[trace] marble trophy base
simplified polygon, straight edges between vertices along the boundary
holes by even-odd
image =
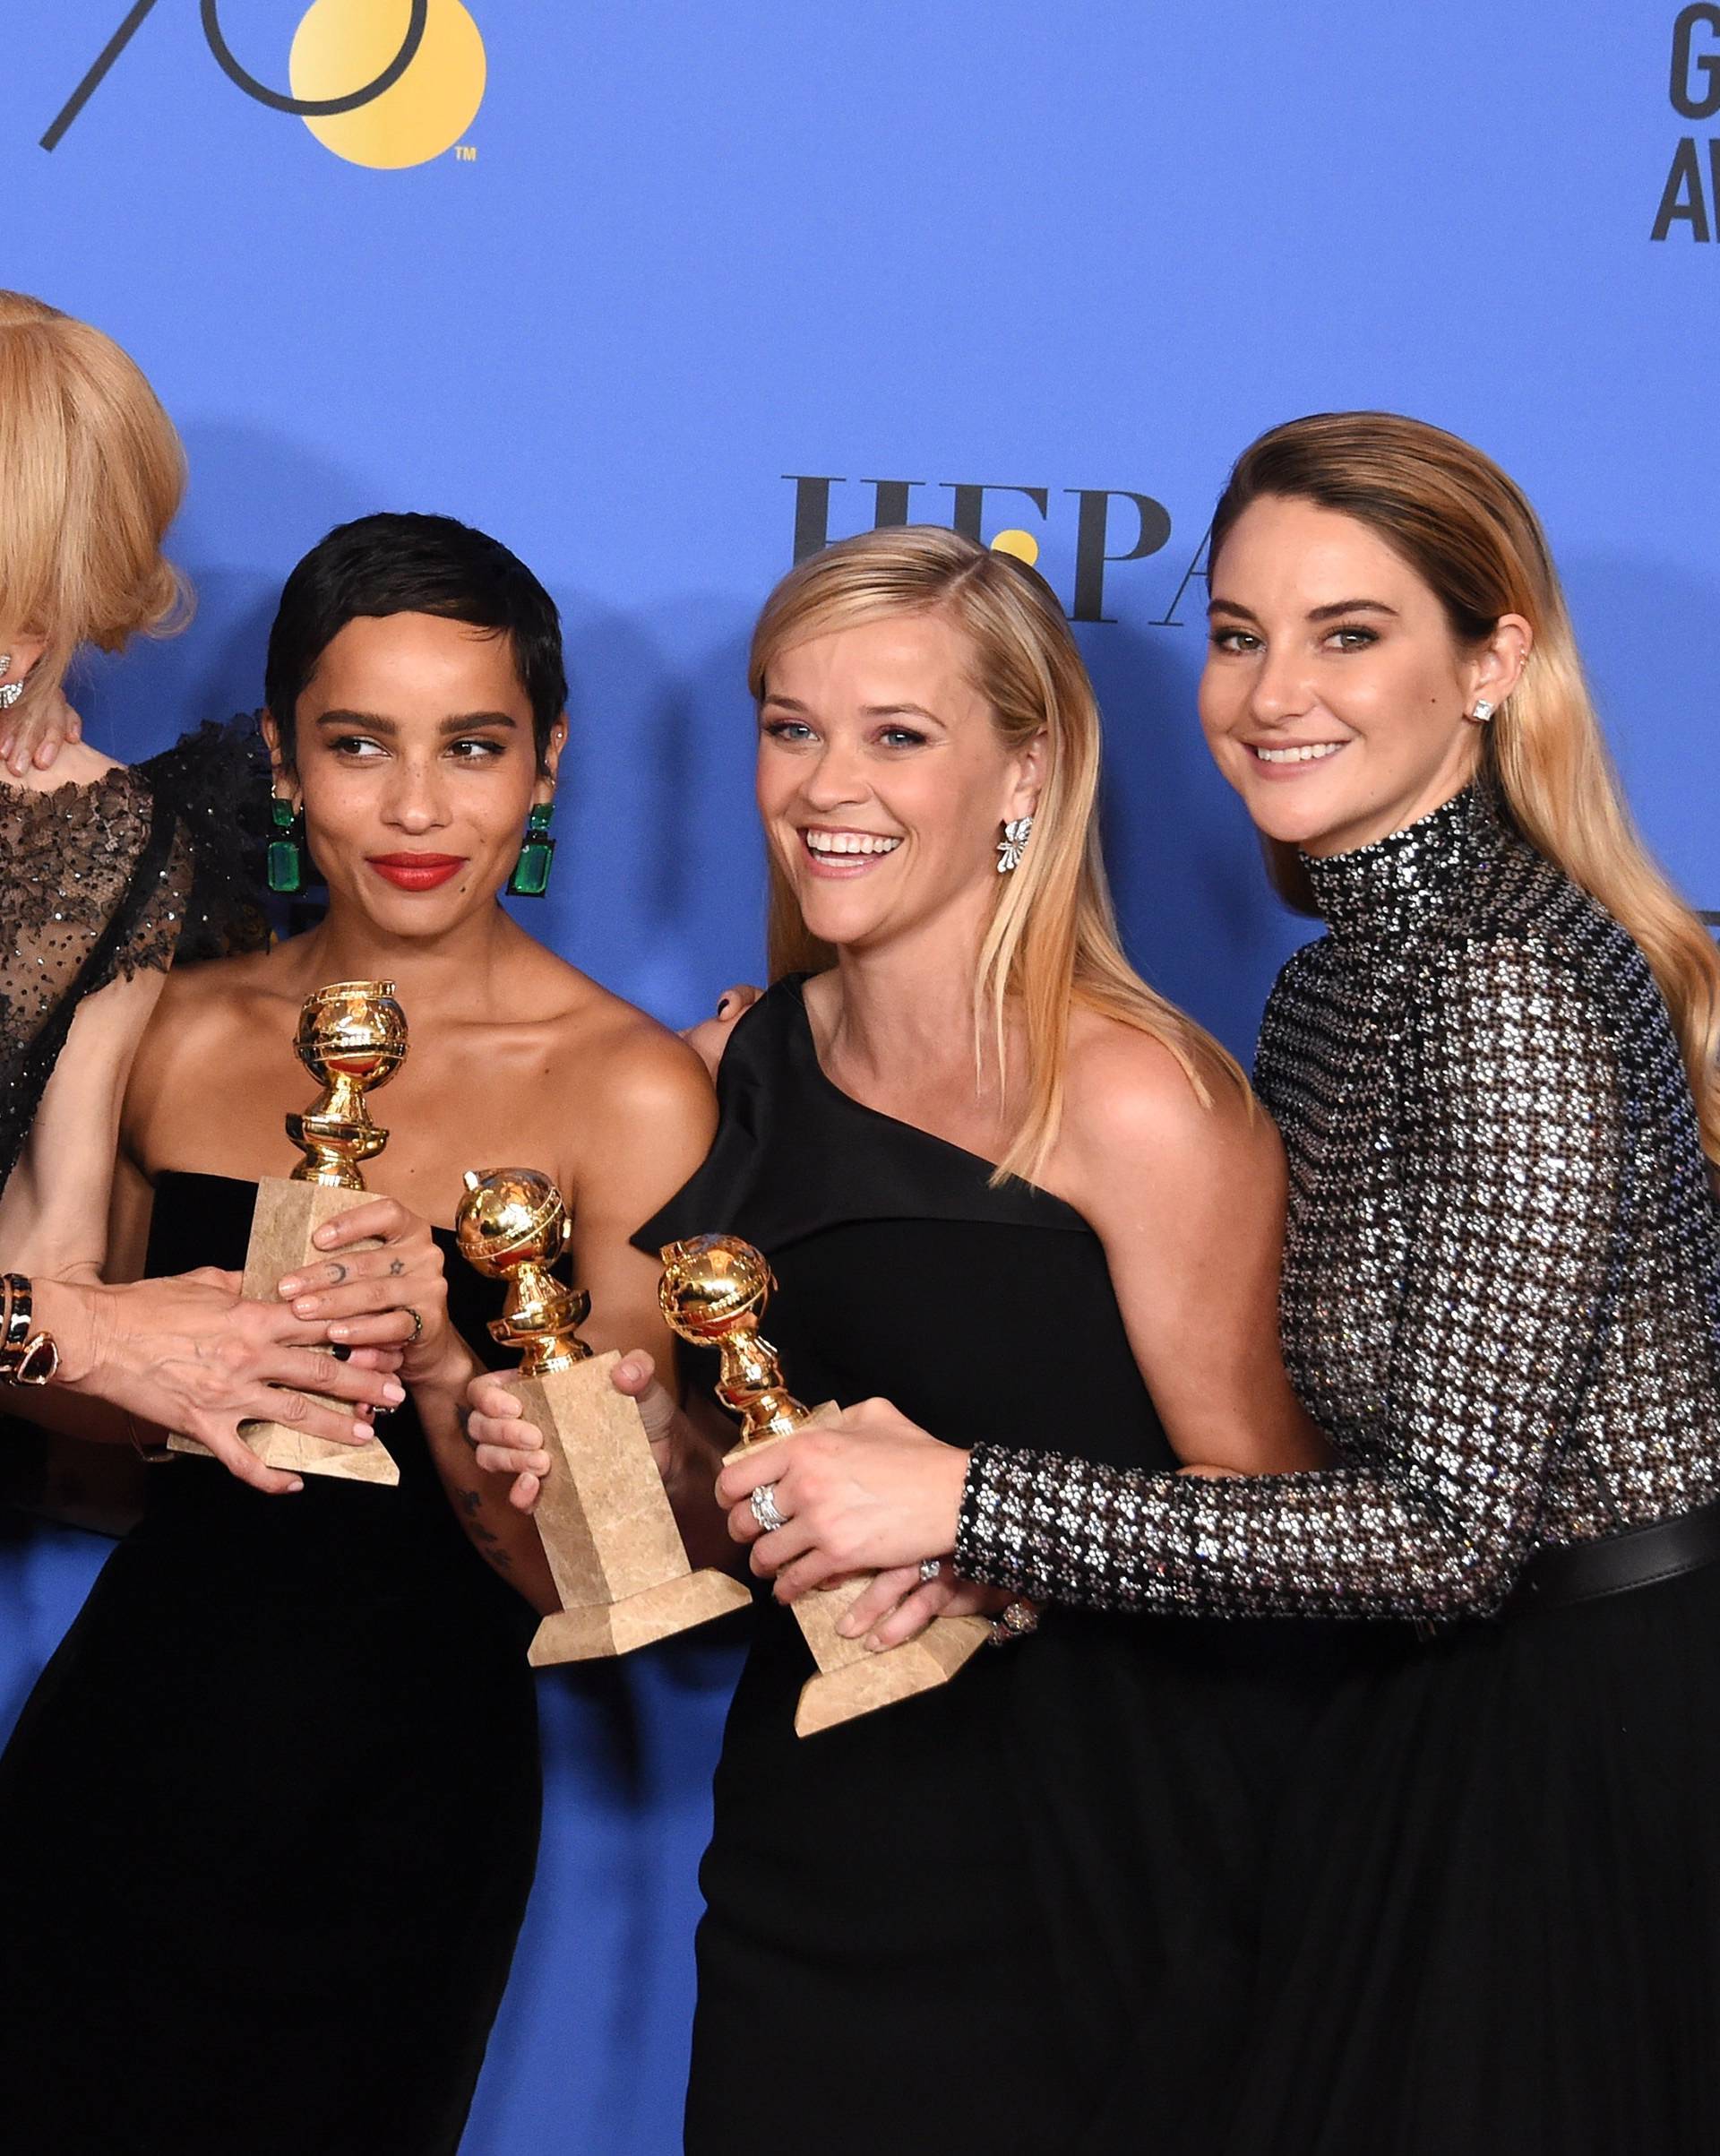
[[[311,1262],[324,1262],[311,1238],[327,1220],[371,1199],[373,1193],[268,1177],[259,1184],[245,1269],[243,1291],[246,1297],[275,1302],[278,1281]],[[314,1436],[287,1425],[262,1420],[242,1423],[239,1435],[264,1465],[285,1471],[393,1486],[400,1480],[398,1467],[379,1441],[351,1445]],[[193,1439],[175,1433],[167,1439],[170,1450],[207,1455],[207,1448]],[[354,1411],[351,1403],[330,1400],[326,1404],[350,1417]],[[349,1246],[354,1251],[377,1247],[376,1238]]]
[[[867,1649],[862,1637],[850,1639],[838,1634],[837,1625],[875,1575],[866,1573],[801,1596],[791,1607],[819,1669],[801,1689],[795,1719],[796,1734],[803,1738],[946,1683],[990,1637],[991,1621],[978,1617],[936,1618],[916,1639],[881,1651]],[[837,1412],[828,1402],[813,1412],[808,1427]],[[740,1447],[725,1456],[727,1465],[746,1457],[751,1448]]]
[[[745,1584],[720,1571],[692,1570],[635,1402],[613,1389],[608,1377],[621,1357],[611,1351],[517,1384],[524,1416],[541,1431],[553,1464],[534,1516],[563,1608],[544,1618],[530,1645],[529,1662],[542,1666],[623,1654],[751,1604]]]

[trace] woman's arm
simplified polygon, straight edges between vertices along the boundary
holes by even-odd
[[[1409,1245],[1372,1462],[1318,1472],[1213,1480],[1123,1472],[1049,1453],[977,1446],[954,1494],[942,1451],[884,1403],[868,1403],[841,1421],[877,1450],[871,1478],[891,1499],[875,1505],[865,1561],[890,1563],[933,1534],[965,1575],[1053,1600],[1116,1608],[1435,1617],[1494,1609],[1511,1588],[1531,1544],[1550,1462],[1576,1414],[1604,1315],[1630,1167],[1623,1078],[1607,1016],[1575,967],[1530,944],[1449,952],[1423,984],[1409,1022],[1403,1087],[1410,1105],[1395,1134],[1408,1211]],[[814,1583],[826,1557],[818,1538],[778,1545],[800,1583]]]
[[[147,969],[115,979],[82,999],[43,1094],[20,1160],[0,1193],[0,1250],[9,1269],[70,1281],[93,1282],[102,1277],[107,1253],[123,1100],[136,1051],[165,985],[165,973]]]
[[[1278,1307],[1287,1183],[1282,1146],[1275,1125],[1251,1097],[1221,1082],[1204,1106],[1167,1050],[1145,1036],[1108,1023],[1081,1042],[1071,1060],[1062,1139],[1054,1166],[1057,1185],[1097,1232],[1134,1357],[1175,1453],[1186,1464],[1243,1475],[1325,1467],[1334,1455],[1289,1384],[1279,1346]]]

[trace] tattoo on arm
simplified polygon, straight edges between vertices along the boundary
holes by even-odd
[[[457,1493],[467,1519],[468,1531],[480,1555],[496,1569],[505,1573],[512,1570],[512,1557],[502,1546],[502,1539],[481,1516],[484,1501],[482,1493],[477,1490],[461,1489]]]
[[[469,1531],[472,1538],[482,1546],[499,1546],[502,1539],[490,1527],[482,1515],[484,1499],[481,1491],[462,1489],[457,1494],[467,1516]],[[505,1566],[507,1561],[504,1556],[494,1559]],[[486,1555],[490,1554],[490,1548],[486,1547]]]

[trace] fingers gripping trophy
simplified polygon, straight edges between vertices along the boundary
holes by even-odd
[[[288,1178],[265,1178],[259,1183],[242,1286],[245,1296],[273,1302],[279,1280],[320,1256],[311,1238],[324,1223],[367,1198],[360,1164],[383,1151],[389,1134],[370,1120],[366,1095],[395,1075],[407,1053],[407,1022],[391,982],[350,981],[326,985],[306,998],[301,1008],[294,1045],[297,1055],[323,1091],[308,1111],[286,1117],[286,1133],[305,1156]],[[241,1435],[263,1464],[281,1470],[391,1485],[399,1483],[399,1470],[380,1442],[354,1447],[316,1437],[283,1423],[258,1421],[241,1425]],[[186,1436],[172,1435],[170,1449],[202,1453],[206,1448]],[[377,1247],[373,1238],[349,1246],[355,1251]]]
[[[522,1350],[519,1392],[524,1413],[539,1430],[553,1464],[534,1515],[563,1608],[542,1620],[529,1656],[538,1666],[619,1654],[694,1626],[751,1602],[746,1586],[722,1572],[691,1567],[636,1405],[609,1383],[618,1353],[595,1354],[577,1333],[589,1311],[589,1296],[557,1281],[550,1271],[566,1250],[571,1230],[564,1203],[551,1178],[531,1169],[503,1169],[481,1175],[469,1170],[455,1226],[461,1253],[478,1272],[509,1283],[503,1315],[489,1325],[497,1341]]]
[[[742,1420],[743,1443],[726,1456],[726,1465],[835,1413],[833,1404],[809,1410],[787,1392],[777,1352],[757,1330],[774,1278],[762,1253],[732,1235],[705,1235],[664,1246],[660,1303],[668,1323],[682,1339],[718,1349],[722,1360],[716,1397]],[[802,1687],[796,1716],[796,1732],[804,1737],[948,1681],[991,1634],[989,1621],[975,1617],[937,1618],[917,1638],[880,1651],[838,1634],[838,1623],[875,1575],[865,1573],[803,1595],[791,1606],[820,1671]],[[766,1483],[753,1496],[761,1524],[781,1524]]]

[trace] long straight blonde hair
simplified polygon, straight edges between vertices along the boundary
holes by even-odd
[[[1122,953],[1100,848],[1097,812],[1101,724],[1095,694],[1060,605],[1042,578],[1015,561],[943,528],[906,526],[871,531],[839,542],[803,562],[777,586],[763,608],[752,641],[748,683],[761,703],[772,660],[807,639],[899,614],[940,613],[962,632],[971,651],[972,677],[1005,746],[1017,751],[1044,735],[1044,778],[1030,839],[1017,871],[996,876],[997,903],[982,944],[973,992],[976,1060],[989,1035],[1003,1082],[1009,1015],[1019,1011],[1025,1039],[1028,1082],[1022,1110],[993,1179],[1036,1177],[1055,1143],[1062,1116],[1071,1008],[1095,1010],[1158,1040],[1174,1056],[1204,1105],[1217,1085],[1248,1089],[1240,1067],[1215,1040],[1143,981]],[[771,856],[768,958],[771,977],[831,967],[837,953],[809,932],[792,888]]]
[[[1427,424],[1389,413],[1363,411],[1315,415],[1272,428],[1242,454],[1215,513],[1208,558],[1215,565],[1226,538],[1248,505],[1261,496],[1306,500],[1357,520],[1394,549],[1437,594],[1459,643],[1484,642],[1505,613],[1520,614],[1534,630],[1533,650],[1518,684],[1483,731],[1482,770],[1518,829],[1533,846],[1605,909],[1639,946],[1663,995],[1681,1045],[1708,1158],[1720,1165],[1720,950],[1656,862],[1637,831],[1604,737],[1549,546],[1534,509],[1517,485],[1484,454],[1460,438]],[[1306,870],[1294,848],[1268,841],[1268,866],[1277,890],[1297,910],[1314,911]]]
[[[31,677],[31,694],[56,690],[76,650],[85,643],[116,651],[134,634],[177,626],[189,613],[188,590],[161,552],[165,537],[183,497],[186,472],[179,437],[142,372],[112,339],[37,299],[0,289],[0,468],[5,496],[0,516],[0,649],[13,637],[43,638],[47,647]]]

